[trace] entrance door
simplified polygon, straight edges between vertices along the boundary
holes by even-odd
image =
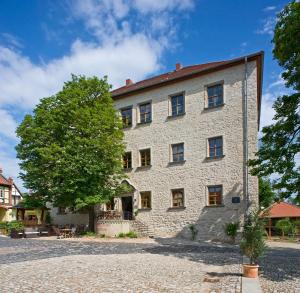
[[[131,220],[134,218],[132,217],[133,211],[132,196],[128,196],[126,197],[122,197],[122,206],[123,216],[124,220]]]

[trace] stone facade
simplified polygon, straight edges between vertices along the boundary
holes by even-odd
[[[133,126],[124,129],[126,145],[126,150],[132,152],[132,169],[127,173],[129,183],[136,189],[132,195],[133,209],[137,220],[148,226],[156,236],[174,236],[179,235],[190,238],[189,224],[194,224],[198,230],[197,239],[219,239],[224,237],[223,227],[225,223],[238,220],[242,221],[246,206],[245,196],[244,155],[244,112],[243,108],[245,79],[245,64],[242,63],[196,77],[176,82],[138,93],[129,95],[115,100],[115,108],[121,109],[132,105]],[[248,61],[247,68],[248,136],[248,149],[250,159],[257,150],[258,112],[258,74],[257,61]],[[224,105],[207,110],[207,86],[216,83],[223,83]],[[185,114],[177,117],[170,117],[170,95],[183,92],[185,99]],[[216,159],[208,159],[208,138],[223,136],[223,157]],[[140,103],[151,101],[152,111],[152,123],[138,125],[138,110]],[[209,206],[208,199],[208,189],[209,185],[222,185],[222,206]],[[171,144],[184,143],[184,162],[180,164],[170,164],[171,152]],[[250,202],[256,204],[258,200],[258,179],[249,175],[248,191]],[[172,202],[171,189],[184,189],[184,208],[171,208]],[[151,148],[151,167],[145,168],[140,167],[140,150]],[[151,209],[140,209],[141,205],[140,192],[151,191]],[[116,199],[115,209],[122,210],[121,199]],[[232,203],[232,197],[240,197],[240,203]]]

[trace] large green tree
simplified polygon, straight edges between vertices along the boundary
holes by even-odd
[[[300,171],[299,164],[300,142],[300,2],[292,1],[277,16],[278,20],[275,27],[273,40],[274,46],[273,53],[274,57],[284,69],[282,76],[286,84],[290,89],[291,94],[278,97],[273,106],[274,110],[276,111],[273,124],[262,129],[262,133],[261,146],[257,154],[257,158],[248,162],[252,169],[251,173],[254,175],[265,176],[275,174],[276,178],[274,188],[278,189],[282,198],[293,198],[295,202],[300,202]]]
[[[107,201],[118,192],[120,180],[123,176],[121,158],[124,150],[122,124],[120,118],[113,106],[113,101],[110,95],[111,86],[107,83],[107,79],[89,78],[82,76],[72,76],[72,80],[65,83],[63,89],[51,97],[43,98],[34,110],[32,115],[26,115],[16,132],[21,141],[16,148],[22,171],[20,175],[24,182],[26,187],[45,201],[50,202],[57,206],[74,207],[78,209],[83,208],[90,208],[90,229],[93,229],[93,208],[95,204]]]
[[[272,186],[270,180],[267,178],[261,178],[260,176],[259,181],[259,205],[262,207],[266,208],[268,207],[274,202],[276,195],[272,188]]]

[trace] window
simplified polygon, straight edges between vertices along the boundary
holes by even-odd
[[[181,143],[177,144],[173,144],[172,147],[172,158],[173,162],[177,162],[184,161],[184,143]]]
[[[132,168],[132,156],[131,152],[126,152],[123,156],[123,167],[124,169],[128,169]]]
[[[172,207],[184,207],[184,190],[182,189],[175,189],[177,190],[172,190]]]
[[[140,152],[141,166],[150,166],[151,164],[151,154],[150,149],[144,149],[146,150],[141,150]]]
[[[209,157],[211,158],[215,158],[222,157],[223,155],[223,138],[221,137],[214,137],[216,138],[212,138],[208,139],[209,151]]]
[[[140,192],[141,200],[141,208],[144,209],[151,209],[151,193],[150,191],[146,191],[144,192]]]
[[[123,123],[123,127],[128,127],[132,125],[132,107],[128,107],[130,108],[121,109],[121,114]]]
[[[145,103],[147,104],[143,104],[139,106],[140,116],[140,123],[147,123],[151,122],[152,118],[151,111],[151,103]]]
[[[184,114],[185,109],[184,104],[184,95],[182,94],[178,94],[180,95],[175,95],[171,97],[171,104],[172,116],[177,116],[183,114]]]
[[[209,186],[208,189],[208,200],[209,206],[217,206],[222,204],[222,186]]]
[[[223,104],[223,84],[220,84],[216,85],[207,87],[208,106],[208,108],[213,107],[215,107]]]
[[[0,187],[0,203],[4,203],[5,199],[4,196],[4,189]]]

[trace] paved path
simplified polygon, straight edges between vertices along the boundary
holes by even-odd
[[[265,257],[260,262],[261,267],[260,282],[264,293],[300,293],[300,243],[293,244],[291,243],[284,243],[268,242],[269,248],[267,252]]]
[[[0,272],[1,276],[0,293],[27,292],[139,292],[222,292],[235,293],[240,291],[240,264],[241,258],[236,247],[225,246],[213,244],[201,244],[172,241],[160,239],[156,240],[151,243],[128,243],[73,241],[68,240],[12,239],[0,237]]]

